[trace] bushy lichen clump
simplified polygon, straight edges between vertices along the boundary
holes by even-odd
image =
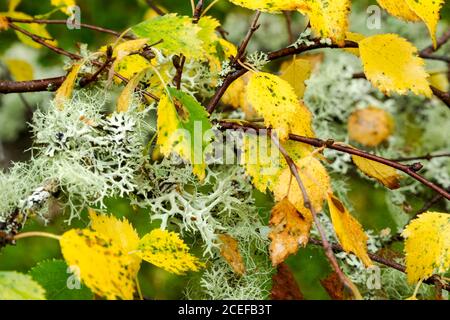
[[[37,111],[33,119],[32,130],[34,134],[33,157],[28,163],[16,163],[6,172],[2,172],[0,178],[0,209],[2,222],[17,209],[48,220],[48,204],[50,199],[57,199],[68,214],[68,222],[78,217],[82,209],[89,207],[105,208],[104,200],[115,197],[129,197],[133,204],[149,210],[151,219],[161,221],[161,227],[173,229],[183,234],[198,237],[201,241],[206,259],[210,261],[211,267],[205,271],[200,283],[203,289],[202,297],[243,298],[255,299],[267,296],[272,269],[267,256],[267,232],[254,205],[251,186],[242,169],[236,165],[214,165],[207,169],[207,175],[204,182],[200,182],[192,173],[192,169],[173,157],[151,162],[147,143],[154,134],[152,108],[141,110],[134,105],[128,112],[107,114],[105,97],[99,94],[79,93],[60,110],[52,105],[45,111]],[[230,268],[219,255],[218,233],[228,233],[237,239],[241,245],[249,273],[238,280]],[[218,272],[227,277],[229,287],[219,296],[216,291],[223,286],[209,278]]]

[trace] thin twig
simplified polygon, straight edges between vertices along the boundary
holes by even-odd
[[[272,140],[279,150],[284,157],[289,167],[292,174],[295,178],[300,189],[302,193],[303,199],[303,206],[310,211],[317,229],[321,238],[321,242],[324,249],[325,253],[333,268],[343,285],[347,287],[353,294],[356,299],[361,299],[360,293],[355,286],[346,276],[341,269],[334,254],[331,246],[328,240],[324,229],[319,219],[318,218],[317,213],[311,201],[307,191],[302,181],[295,163],[284,148],[279,142],[277,138],[272,134],[271,135]]]
[[[316,138],[312,138],[293,134],[289,134],[289,139],[295,141],[307,144],[319,148],[326,148],[331,149],[349,154],[354,155],[380,163],[401,171],[433,190],[440,194],[448,200],[450,200],[450,193],[441,187],[436,185],[416,172],[417,170],[417,164],[411,165],[405,165],[379,156],[345,145],[337,143],[333,139],[325,140]],[[259,127],[254,124],[245,124],[227,121],[221,121],[220,126],[224,129],[239,130],[243,130],[268,129]]]
[[[241,60],[245,54],[246,50],[251,39],[254,34],[258,29],[261,26],[257,23],[261,15],[261,11],[257,11],[254,17],[250,27],[246,35],[240,45],[238,49],[237,54],[234,60],[234,61]]]
[[[371,260],[397,270],[403,273],[406,273],[406,267],[401,264],[382,257],[376,254],[368,253]],[[434,286],[435,281],[438,280],[440,281],[440,277],[436,275],[432,276],[423,282]],[[344,251],[341,245],[332,242],[331,246],[333,251],[340,252]],[[321,240],[312,238],[310,238],[309,243],[316,245],[322,245]],[[443,285],[443,289],[450,291],[450,284]]]
[[[64,81],[66,77],[64,75],[63,76],[51,78],[34,80],[26,81],[18,81],[0,80],[0,93],[6,94],[13,93],[39,92],[46,91],[55,91],[61,86]]]
[[[194,11],[192,23],[197,24],[199,21],[202,14],[204,2],[203,0],[199,0],[197,3],[197,4]]]
[[[431,55],[432,53],[437,51],[438,50],[446,43],[450,40],[450,29],[443,34],[443,35],[437,39],[437,46],[435,49],[432,44],[429,46],[420,51],[420,55],[423,56]]]
[[[9,17],[7,18],[9,22],[18,23],[33,24],[31,23],[40,24],[46,24],[65,25],[67,24],[67,20],[61,20],[39,19],[25,19],[11,18]],[[117,37],[121,37],[121,33],[113,30],[88,24],[83,23],[79,23],[80,27],[81,27],[95,31],[96,31],[113,35]],[[122,36],[122,38],[129,38],[131,39],[135,37],[131,36],[125,35],[126,36]]]
[[[421,209],[420,209],[410,218],[412,219],[423,213],[427,211],[442,199],[443,199],[443,196],[441,194],[437,194],[433,196],[433,198],[426,202]]]
[[[186,58],[183,54],[180,54],[180,56],[176,55],[173,57],[172,61],[174,66],[176,70],[176,73],[174,77],[173,82],[177,89],[180,90],[181,86],[182,76]]]
[[[55,46],[49,43],[41,37],[37,36],[22,28],[21,28],[13,23],[9,22],[9,27],[31,38],[35,42],[40,44],[61,55],[67,56],[73,60],[80,60],[82,57],[78,55],[69,52],[65,50]]]
[[[268,60],[272,61],[294,55],[303,53],[309,51],[318,49],[331,48],[341,48],[335,44],[330,45],[323,42],[319,39],[311,39],[312,44],[308,45],[291,46],[272,52],[268,54]],[[226,76],[222,83],[222,85],[218,87],[214,95],[209,102],[207,108],[208,112],[211,114],[215,109],[228,88],[233,82],[242,76],[248,71],[237,64],[235,64],[234,67],[236,71],[232,72]],[[345,41],[344,48],[357,48],[358,44],[352,41]]]
[[[163,16],[165,14],[157,5],[153,3],[155,1],[151,0],[146,0],[146,2],[152,10],[154,10],[158,15]]]
[[[283,13],[285,17],[288,34],[288,40],[290,44],[294,42],[295,41],[293,32],[292,23],[292,13],[289,11],[283,11]]]
[[[82,78],[79,83],[81,87],[84,87],[97,80],[101,73],[105,71],[110,64],[116,59],[112,57],[112,47],[108,46],[106,58],[103,64],[99,67],[97,71],[89,77]]]
[[[397,158],[391,160],[398,162],[410,161],[419,160],[427,160],[429,161],[435,158],[446,157],[450,157],[450,153],[444,153],[442,154],[427,154],[422,156],[404,157]]]

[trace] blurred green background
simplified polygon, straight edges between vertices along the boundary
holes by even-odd
[[[80,7],[82,22],[121,31],[143,20],[149,8],[145,0],[112,1],[90,0],[76,0]],[[350,200],[354,204],[355,214],[365,228],[379,231],[387,227],[396,230],[396,225],[385,204],[385,191],[381,188],[374,189],[374,185],[356,175],[350,177]],[[310,246],[300,250],[298,254],[289,258],[288,262],[294,272],[305,298],[310,299],[330,299],[318,280],[325,278],[331,270],[320,248]],[[8,246],[0,252],[0,270],[13,270],[27,272],[38,262],[46,259],[61,258],[58,241],[40,238],[19,240],[16,246]],[[153,299],[183,299],[183,290],[193,275],[176,276],[145,263],[139,275],[144,296]],[[48,29],[51,35],[58,40],[59,46],[74,51],[78,43],[86,43],[92,51],[114,40],[110,36],[85,29],[77,30],[69,30],[63,25],[49,25]],[[111,199],[108,203],[109,212],[126,217],[131,221],[141,236],[158,225],[150,221],[148,211],[133,209],[125,199]],[[59,217],[46,227],[37,221],[29,221],[24,231],[35,230],[45,230],[59,235],[69,228],[64,221],[65,217]],[[251,12],[234,6],[223,0],[218,3],[209,13],[224,23],[228,14],[235,12],[248,13],[249,17],[245,23],[249,23]],[[17,10],[32,15],[42,14],[51,11],[50,1],[39,1],[23,0]],[[191,14],[190,0],[165,1],[153,1],[162,5],[171,12],[187,15]],[[63,58],[45,49],[40,49],[38,59],[39,63],[45,67],[50,66],[63,67]],[[2,54],[17,41],[15,34],[9,31],[0,33],[0,53]],[[261,209],[261,215],[266,218],[273,204],[267,196],[255,192],[256,203]],[[84,212],[82,220],[73,222],[70,227],[85,227],[88,221]],[[376,1],[363,1],[354,1],[360,11]],[[410,199],[414,209],[421,208],[421,199]],[[443,18],[450,19],[450,9],[447,4],[443,11]],[[0,11],[6,11],[7,6],[6,1],[2,0],[0,4]],[[62,13],[57,13],[51,18],[66,19]],[[59,74],[63,74],[62,69]]]

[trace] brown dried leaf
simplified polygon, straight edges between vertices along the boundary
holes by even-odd
[[[332,272],[332,273],[328,275],[325,279],[320,280],[320,282],[329,295],[331,299],[336,300],[345,300],[344,286],[340,280],[339,277],[336,272]]]
[[[278,265],[277,272],[272,278],[273,284],[271,292],[271,300],[304,300],[303,295],[290,269],[287,264],[283,263]]]
[[[235,273],[242,275],[245,273],[245,265],[241,254],[238,247],[238,242],[234,238],[229,235],[225,234],[221,234],[218,236],[222,244],[220,253],[232,268]]]
[[[312,219],[308,216],[303,216],[286,197],[273,207],[269,223],[272,228],[268,238],[271,240],[270,251],[270,255],[273,266],[275,266],[281,263],[291,254],[295,254],[300,246],[298,245],[306,246],[309,240],[309,236],[312,223]]]

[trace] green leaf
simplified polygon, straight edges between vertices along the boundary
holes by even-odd
[[[0,300],[45,300],[45,290],[38,283],[33,280],[31,276],[23,274],[13,271],[0,271]]]
[[[204,150],[208,143],[205,137],[205,133],[212,128],[208,118],[208,114],[203,106],[191,96],[174,88],[168,88],[168,95],[163,96],[159,102],[158,111],[158,136],[157,143],[160,147],[160,151],[166,156],[175,153],[185,160],[193,164],[193,172],[198,176],[201,181],[204,178],[206,165],[204,155]]]
[[[65,261],[54,259],[40,262],[28,272],[36,282],[37,281],[45,290],[47,299],[52,300],[89,300],[93,299],[93,293],[84,285],[78,280],[76,274],[71,272]]]
[[[182,53],[188,58],[204,58],[204,53],[203,44],[199,34],[202,28],[197,25],[192,23],[192,19],[190,17],[182,16],[178,16],[175,14],[168,14],[166,15],[147,20],[133,27],[132,28],[133,33],[139,37],[148,39],[148,43],[151,44],[163,40],[163,42],[155,46],[164,52],[170,54],[177,54]]]

